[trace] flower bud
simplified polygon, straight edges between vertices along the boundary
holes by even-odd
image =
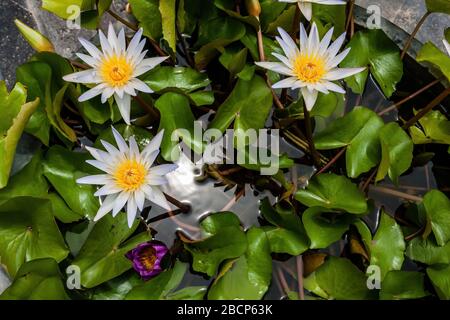
[[[259,17],[259,16],[261,12],[261,8],[259,0],[245,0],[245,2],[246,8],[249,14],[249,15],[257,17]]]
[[[16,25],[22,35],[27,41],[31,46],[34,49],[38,52],[43,52],[45,51],[50,52],[54,52],[55,50],[53,45],[47,38],[37,31],[31,28],[16,18],[15,23]]]

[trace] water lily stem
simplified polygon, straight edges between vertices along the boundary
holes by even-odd
[[[320,174],[326,171],[342,156],[345,152],[346,151],[346,147],[343,147],[328,163],[317,172],[313,175]]]
[[[296,39],[299,28],[300,22],[301,14],[298,4],[295,8],[295,12],[291,31],[291,36],[294,40]]]
[[[395,196],[408,200],[415,202],[422,202],[423,198],[418,196],[413,195],[396,190],[384,187],[378,186],[370,186],[370,190],[377,192],[378,192]]]
[[[353,21],[352,22],[353,15],[353,11],[355,2],[354,0],[350,0],[352,1],[348,2],[349,6],[347,18],[345,30],[348,32],[350,26]]]
[[[312,132],[312,121],[311,119],[309,109],[308,111],[306,107],[304,109],[305,127],[306,131],[306,135],[313,160],[316,167],[320,167],[320,159],[314,144]]]
[[[403,60],[407,52],[410,47],[413,40],[421,27],[431,13],[432,12],[427,11],[422,17],[418,23],[414,30],[408,39],[403,50],[402,49],[401,58]]]
[[[165,193],[164,194],[164,195],[167,200],[168,201],[180,209],[183,213],[187,213],[191,210],[190,206],[181,202],[169,195]]]
[[[291,290],[290,289],[288,285],[285,277],[283,271],[279,268],[277,268],[277,272],[278,278],[280,282],[282,288],[286,296],[287,295],[288,295]]]
[[[445,99],[450,93],[450,88],[447,88],[427,105],[427,106],[419,111],[414,117],[409,120],[403,125],[403,129],[407,129],[413,125],[424,116]]]
[[[304,294],[303,275],[303,260],[301,255],[300,255],[296,257],[296,262],[297,278],[299,294],[299,298],[300,300],[304,300],[305,298]]]
[[[396,109],[405,103],[414,98],[423,92],[427,90],[441,81],[441,79],[436,79],[422,88],[406,97],[400,101],[394,104],[379,112],[378,115],[381,116],[395,109]]]

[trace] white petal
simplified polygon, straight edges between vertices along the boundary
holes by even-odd
[[[448,54],[449,56],[450,54],[450,45],[448,41],[444,39],[443,42]]]
[[[151,168],[150,173],[151,171],[151,174],[162,176],[174,171],[178,168],[178,165],[174,164],[164,164],[162,165],[156,166]]]
[[[98,221],[100,219],[104,216],[111,211],[114,205],[117,195],[108,195],[104,200],[95,217],[94,216],[94,221]]]
[[[331,44],[326,53],[328,61],[334,58],[344,42],[346,34],[345,32],[342,34]]]
[[[276,72],[285,75],[290,76],[294,76],[294,72],[282,63],[278,62],[255,62],[255,64],[263,68],[265,68]]]
[[[159,153],[159,150],[156,150],[149,154],[143,152],[142,155],[144,158],[145,156],[145,161],[147,168],[150,168],[156,159]]]
[[[276,89],[281,88],[291,88],[294,86],[298,79],[295,77],[289,77],[287,78],[282,80],[272,85],[272,88]]]
[[[108,40],[104,34],[101,30],[99,30],[99,34],[100,42],[104,55],[111,56],[114,54],[113,50]]]
[[[298,2],[298,6],[300,10],[307,20],[310,21],[312,17],[312,7],[311,3],[305,2]]]
[[[278,31],[281,36],[282,40],[281,43],[279,38],[277,38],[278,43],[279,42],[283,49],[287,57],[292,60],[293,59],[299,54],[299,50],[296,43],[295,42],[287,32],[283,29],[279,27]]]
[[[115,93],[114,88],[110,87],[106,87],[102,92],[101,101],[103,104],[107,102],[107,100]]]
[[[129,139],[129,155],[130,159],[137,159],[139,156],[139,148],[136,141],[134,136],[131,136]]]
[[[152,186],[157,186],[167,184],[168,182],[167,178],[163,176],[155,175],[151,173],[147,176],[147,178],[148,184]]]
[[[135,201],[140,212],[141,211],[142,211],[144,207],[145,199],[145,195],[143,191],[139,190],[137,190],[134,194]]]
[[[77,56],[84,62],[89,65],[89,66],[94,67],[98,66],[100,62],[99,60],[92,57],[88,55],[80,53],[76,53]]]
[[[112,23],[110,23],[108,29],[108,41],[110,45],[114,52],[118,55],[121,53],[121,49],[119,43],[114,29]]]
[[[130,194],[128,192],[124,191],[118,195],[112,210],[113,210],[112,214],[114,218],[115,217],[125,205],[129,199],[130,198]]]
[[[306,30],[303,24],[301,22],[300,27],[300,51],[302,52],[306,52],[307,50],[308,36],[306,32]]]
[[[133,197],[130,197],[127,204],[127,213],[128,225],[130,229],[132,227],[137,215],[137,206],[135,201]]]
[[[157,151],[161,148],[160,147],[164,134],[164,129],[163,129],[147,144],[142,153],[144,155],[149,156],[156,151]]]
[[[97,59],[101,59],[102,55],[103,56],[100,50],[93,44],[87,40],[83,38],[79,38],[79,40],[82,45],[88,52],[93,58]]]
[[[118,37],[118,44],[122,54],[125,52],[126,48],[126,41],[125,32],[123,28],[122,28],[119,33],[117,39]]]
[[[337,68],[330,71],[323,77],[326,80],[333,81],[343,79],[363,71],[367,68],[362,67],[364,68]]]
[[[332,27],[325,35],[322,39],[319,46],[319,55],[323,56],[325,53],[327,49],[330,44],[334,30],[334,27]]]
[[[293,66],[290,60],[286,57],[280,54],[278,54],[274,52],[273,51],[272,55],[277,58],[281,62],[290,68],[293,68]]]
[[[310,92],[307,88],[301,88],[301,92],[305,103],[306,108],[310,111],[313,108],[316,101],[317,100],[318,92],[314,90],[315,91]]]
[[[130,80],[130,85],[131,85],[138,91],[140,91],[146,93],[153,93],[153,92],[147,84],[139,79],[135,78],[134,78]]]
[[[134,52],[136,48],[139,44],[142,36],[143,30],[141,27],[135,34],[131,41],[130,42],[127,49],[127,52]]]
[[[92,83],[99,83],[101,80],[97,77],[96,72],[94,69],[88,69],[90,70],[86,70],[66,75],[63,78],[63,80],[70,82],[87,84]]]
[[[344,89],[338,85],[332,82],[326,81],[325,80],[324,84],[328,90],[344,94],[346,93]]]
[[[120,152],[124,153],[124,154],[128,152],[129,150],[128,146],[126,143],[126,142],[119,132],[113,127],[112,128],[113,136],[114,136],[116,143],[119,148]]]
[[[163,208],[167,210],[171,210],[169,205],[164,195],[158,187],[149,187],[149,188],[152,192],[148,192],[146,188],[144,191],[145,192],[147,199],[148,199],[152,202]]]
[[[93,175],[80,178],[75,181],[79,184],[85,184],[104,185],[110,183],[112,180],[111,176],[106,174],[100,174],[98,175]]]
[[[91,99],[101,94],[106,86],[106,84],[102,83],[91,89],[82,94],[78,99],[79,102],[83,102]]]
[[[85,147],[94,158],[99,161],[109,163],[111,162],[111,156],[106,152],[105,151],[94,148],[87,146],[85,146]]]
[[[170,57],[154,57],[152,58],[148,58],[143,60],[136,68],[137,69],[135,70],[140,69],[142,70],[147,69],[147,71],[152,69]],[[144,73],[137,74],[139,73],[136,71],[135,72],[133,75],[135,77],[139,76]]]
[[[320,41],[319,35],[316,23],[314,22],[313,21],[308,41],[308,53],[311,54],[315,54],[317,53],[319,49]]]
[[[110,174],[111,172],[110,168],[109,167],[105,162],[96,160],[86,160],[86,164],[87,163],[101,170]]]
[[[123,86],[124,92],[124,94],[127,94],[131,96],[136,96],[136,91],[134,87],[132,86],[130,82],[127,85]]]
[[[115,95],[115,100],[118,106],[120,112],[124,121],[129,125],[130,123],[130,115],[131,103],[131,99],[130,95],[124,95],[122,99],[116,93]]]
[[[102,196],[114,194],[115,194],[120,192],[123,191],[114,184],[107,184],[102,187],[94,193],[94,196]]]
[[[327,63],[328,68],[334,68],[340,64],[348,54],[350,52],[351,48],[348,48],[346,49],[332,59]]]

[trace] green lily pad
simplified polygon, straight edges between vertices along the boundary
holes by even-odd
[[[64,285],[62,280],[62,276],[59,270],[57,262],[53,259],[49,258],[43,259],[36,259],[23,264],[18,271],[14,280],[10,287],[0,296],[0,300],[68,300],[69,298],[65,291]]]
[[[330,209],[338,209],[346,211],[350,213],[358,214],[365,213],[368,209],[364,194],[360,191],[356,185],[351,182],[348,178],[330,173],[316,175],[309,181],[309,185],[304,190],[298,190],[295,195],[295,199],[309,207],[318,206]]]
[[[381,285],[380,298],[382,300],[393,300],[414,299],[418,299],[424,297],[428,295],[424,288],[424,274],[419,272],[409,271],[389,271],[386,275]]]
[[[364,90],[369,72],[370,71],[381,88],[386,97],[390,97],[395,92],[397,83],[401,80],[403,73],[403,64],[400,58],[399,49],[395,43],[380,29],[374,29],[356,32],[346,47],[352,49],[340,65],[342,67],[356,67],[369,66],[368,70],[359,73],[345,79],[346,83],[355,93],[362,94]]]
[[[376,177],[376,181],[383,180],[387,173],[391,180],[396,184],[398,184],[398,177],[410,168],[413,157],[413,150],[414,146],[412,140],[400,126],[395,121],[387,124],[380,130],[379,135],[381,144],[382,154],[381,163],[380,163]]]
[[[425,194],[423,200],[423,204],[425,208],[427,218],[427,222],[431,227],[431,229],[439,246],[444,246],[450,239],[450,201],[445,194],[437,190],[431,190]]]
[[[447,54],[443,52],[432,43],[427,41],[422,47],[418,53],[416,59],[419,62],[425,62],[430,63],[436,68],[450,81],[450,58]]]
[[[440,111],[436,110],[432,110],[420,119],[419,119],[418,123],[421,126],[416,125],[409,127],[409,131],[414,144],[425,144],[429,143],[450,144],[450,122]]]
[[[206,238],[202,240],[185,243],[185,248],[193,255],[193,262],[192,266],[195,271],[205,273],[209,276],[212,276],[216,273],[219,266],[224,260],[238,257],[244,253],[247,247],[247,242],[239,220],[232,212],[222,212],[210,215],[201,222],[201,226],[204,232]]]
[[[248,245],[245,254],[234,260],[230,261],[223,266],[208,293],[208,299],[213,300],[242,299],[242,300],[249,299],[254,300],[262,298],[269,287],[272,276],[272,260],[270,254],[270,246],[266,234],[262,229],[253,227],[248,230],[244,240]]]
[[[426,264],[430,265],[439,264],[450,264],[450,241],[443,246],[439,246],[434,238],[431,234],[425,241],[419,237],[414,238],[409,242],[407,246],[406,255],[412,260],[420,262]]]
[[[95,225],[81,249],[72,264],[79,267],[81,271],[81,284],[87,288],[92,288],[113,278],[120,275],[132,267],[131,261],[126,258],[125,254],[139,244],[150,240],[148,233],[143,232],[130,238],[138,226],[137,221],[132,228],[128,228],[126,213],[120,213],[114,218],[110,215],[106,215],[98,222]]]
[[[181,90],[183,92],[189,93],[205,87],[209,85],[210,81],[205,73],[201,73],[191,68],[181,67],[176,67],[163,66],[150,70],[143,79],[149,86],[153,90],[158,93],[161,93],[169,91],[173,89]]]
[[[161,14],[159,10],[159,0],[129,0],[133,11],[133,14],[139,22],[139,26],[143,29],[143,34],[149,37],[154,40],[158,40],[162,35],[162,19]]]
[[[441,299],[450,300],[450,265],[439,265],[428,267],[426,272],[432,283],[438,295]]]
[[[347,147],[346,154],[346,166],[349,177],[355,178],[361,174],[368,171],[378,163],[380,159],[380,144],[378,136],[380,130],[383,125],[383,121],[376,113],[369,109],[364,107],[355,107],[352,111],[342,117],[337,119],[327,126],[325,130],[315,135],[314,140],[316,148],[320,150],[333,149],[343,147]]]
[[[0,207],[0,250],[1,263],[5,265],[9,274],[14,277],[22,264],[28,261],[41,258],[52,258],[59,262],[66,258],[69,252],[54,219],[51,204],[48,200],[29,197],[17,197],[3,203]]]

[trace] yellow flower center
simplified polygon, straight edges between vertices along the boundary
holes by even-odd
[[[111,86],[115,87],[119,87],[124,85],[128,83],[132,76],[133,72],[133,67],[127,60],[125,56],[121,55],[114,55],[104,59],[100,68],[100,73],[103,80]]]
[[[144,184],[147,173],[147,171],[143,164],[140,163],[135,160],[126,160],[120,164],[116,170],[113,176],[117,185],[125,191],[134,191],[141,187]]]
[[[295,60],[293,70],[298,79],[305,82],[310,83],[315,83],[321,80],[326,73],[325,66],[326,63],[322,57],[306,55],[299,55]]]

